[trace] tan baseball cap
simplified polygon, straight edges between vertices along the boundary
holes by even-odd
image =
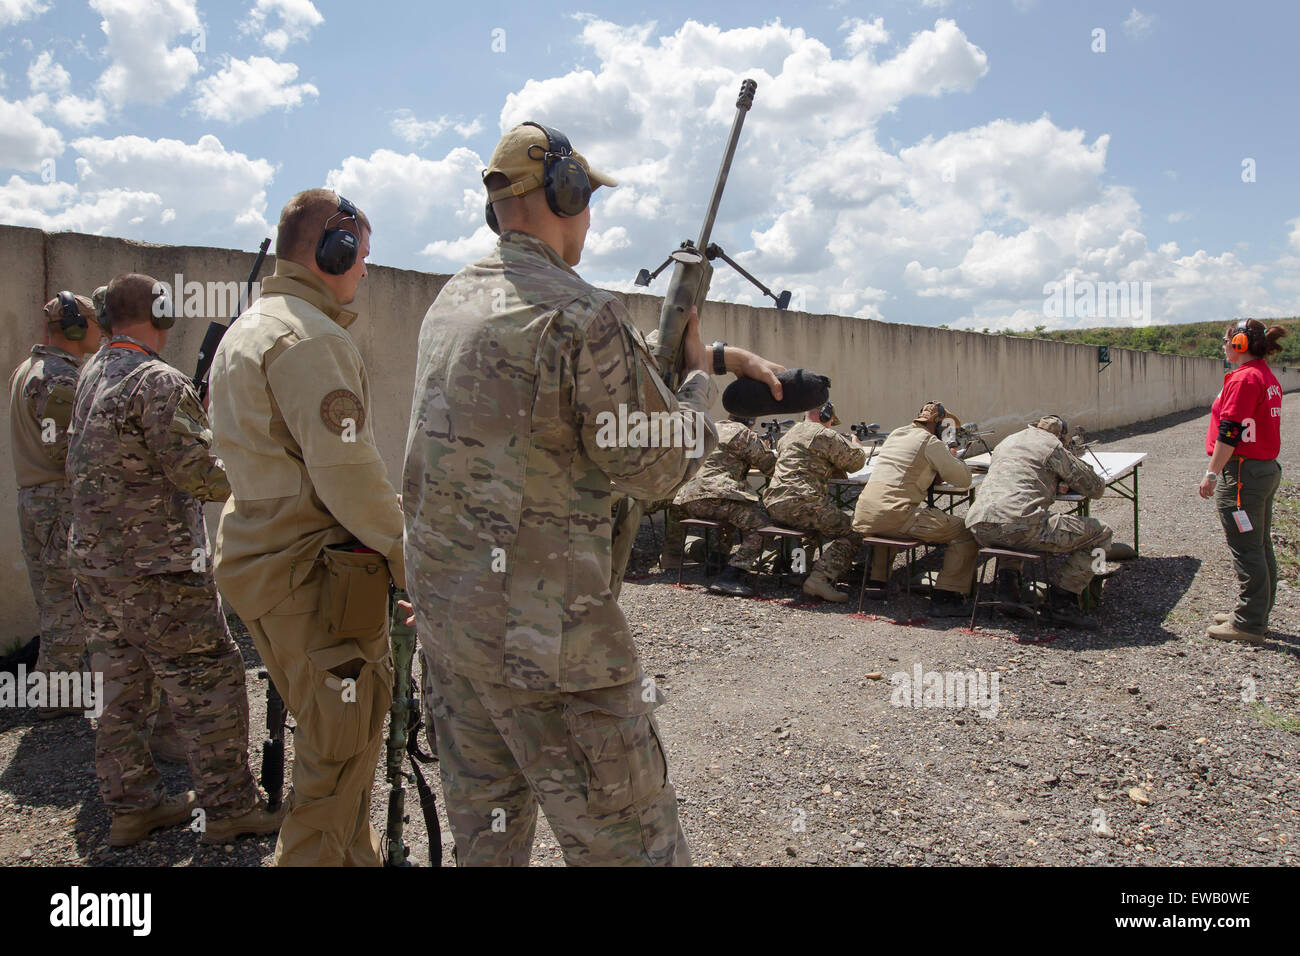
[[[913,420],[913,424],[924,428],[931,429],[942,420],[952,420],[955,428],[959,428],[963,425],[959,418],[951,413],[941,402],[926,402]]]
[[[1066,430],[1066,424],[1064,420],[1058,416],[1054,415],[1041,417],[1038,421],[1032,423],[1034,427],[1047,431],[1059,438],[1063,436]]]
[[[545,132],[536,126],[521,124],[506,132],[499,141],[492,155],[487,168],[482,174],[484,179],[494,173],[501,173],[509,179],[511,186],[488,193],[488,202],[495,202],[509,196],[521,196],[543,185],[543,158],[548,146],[548,138]],[[593,189],[602,186],[616,187],[619,183],[613,177],[594,169],[580,153],[573,151],[571,156],[586,172]]]

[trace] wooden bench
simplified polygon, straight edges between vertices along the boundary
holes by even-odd
[[[687,562],[685,552],[685,540],[691,529],[696,529],[702,532],[705,544],[703,561],[698,563],[704,567],[707,579],[709,558],[712,551],[711,544],[711,535],[715,529],[721,532],[725,527],[722,523],[705,519],[689,518],[683,518],[678,523],[682,529],[683,542],[682,557],[679,567],[678,585],[680,586],[682,581],[682,572]],[[719,537],[723,537],[720,532]]]
[[[814,538],[813,552],[820,546],[820,535],[816,532],[805,532],[790,528],[776,525],[769,525],[755,530],[764,542],[762,551],[766,551],[769,538],[780,555],[779,563],[788,561],[788,548],[793,540],[802,544],[805,538]],[[761,555],[754,572],[754,584],[755,592],[761,594],[762,560]],[[780,577],[782,570],[778,567],[773,569],[773,576]]]
[[[921,547],[924,543],[918,540],[877,535],[863,535],[863,543],[866,549],[865,563],[860,588],[857,613],[862,613],[866,584],[869,578],[873,559],[872,549],[877,546],[890,548],[890,568],[892,571],[893,551],[903,550],[906,554],[905,577],[906,611],[906,620],[912,620],[912,606],[911,581],[916,547]],[[887,596],[891,575],[887,572],[885,587]]]
[[[979,601],[984,569],[991,558],[993,562],[993,584],[997,588],[997,578],[998,564],[1000,560],[1014,560],[1029,564],[1036,569],[1035,582],[1046,581],[1046,561],[1049,555],[1045,553],[1024,551],[1000,547],[980,547],[977,553],[975,577],[975,586],[970,627],[974,629],[976,617],[980,606],[997,607],[1005,603],[1000,598],[990,601]],[[1035,612],[1041,611],[1042,597],[1038,588],[1034,588],[1035,602]],[[1023,588],[1023,570],[1021,576],[1021,585]]]

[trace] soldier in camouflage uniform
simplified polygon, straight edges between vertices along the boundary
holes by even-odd
[[[29,356],[10,377],[11,404],[10,418],[13,464],[18,487],[18,514],[23,551],[40,621],[41,638],[36,668],[44,673],[81,671],[85,645],[83,624],[72,593],[73,579],[67,565],[67,531],[72,516],[64,466],[67,454],[67,432],[80,365],[99,347],[99,328],[90,299],[63,292],[43,307],[44,344],[34,345]],[[44,718],[83,713],[84,707],[49,707],[38,715]],[[65,304],[70,302],[72,307],[65,316]]]
[[[158,357],[172,322],[169,307],[149,276],[129,274],[115,278],[107,290],[105,315],[112,337],[84,368],[75,393],[67,460],[72,506],[69,557],[77,598],[87,623],[92,667],[104,675],[105,698],[96,736],[96,769],[103,799],[113,813],[109,844],[123,847],[144,838],[151,830],[189,820],[196,805],[205,811],[202,843],[224,843],[240,834],[275,832],[279,816],[268,812],[248,764],[248,712],[243,663],[222,614],[211,572],[201,502],[225,500],[230,491],[220,462],[211,456],[206,415],[188,379]],[[144,741],[155,677],[168,693],[178,734],[186,744],[195,790],[169,797]]]
[[[747,476],[751,466],[770,478],[777,458],[751,429],[752,421],[732,415],[728,420],[717,423],[718,444],[694,476],[678,491],[673,503],[691,517],[722,522],[734,528],[742,537],[723,572],[708,588],[713,591],[736,596],[753,596],[754,590],[748,579],[754,564],[762,554],[763,540],[755,531],[772,523],[758,496],[749,486]]]
[[[1103,555],[1111,544],[1112,530],[1098,519],[1049,511],[1057,494],[1070,490],[1092,499],[1101,499],[1106,484],[1093,468],[1069,452],[1061,442],[1068,429],[1061,416],[1047,416],[998,443],[992,454],[989,471],[964,521],[981,545],[1069,555],[1063,565],[1052,575],[1048,613],[1061,624],[1081,625],[1083,621],[1078,609],[1078,596],[1093,578],[1098,548]]]
[[[543,186],[548,136],[527,123],[504,134],[483,177],[501,233],[496,249],[449,280],[426,314],[419,337],[416,384],[405,458],[403,498],[408,585],[433,692],[425,698],[426,717],[436,728],[444,796],[460,865],[528,864],[539,801],[570,865],[686,865],[689,857],[654,717],[663,696],[643,672],[626,620],[611,592],[611,494],[618,492],[648,501],[665,497],[693,472],[718,438],[707,412],[717,393],[695,319],[689,322],[685,347],[687,375],[675,395],[662,383],[649,350],[616,296],[592,287],[574,272],[591,219],[584,186],[563,194],[574,215],[557,216]],[[608,427],[620,415],[654,414],[684,438],[658,447],[621,440]],[[574,152],[560,159],[567,177],[613,186]]]
[[[839,420],[829,402],[825,406],[808,412],[805,420],[794,425],[778,442],[776,463],[772,479],[763,495],[763,502],[774,522],[801,531],[819,533],[823,539],[822,553],[803,585],[803,593],[837,603],[846,601],[849,596],[837,589],[836,582],[849,571],[862,543],[861,535],[853,530],[850,516],[835,505],[829,494],[828,481],[859,469],[865,464],[867,451],[831,429]]]

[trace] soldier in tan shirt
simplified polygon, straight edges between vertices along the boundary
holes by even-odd
[[[211,374],[212,428],[233,491],[221,514],[215,554],[216,578],[224,596],[245,621],[271,677],[298,724],[294,737],[293,806],[281,829],[275,856],[276,865],[380,865],[380,840],[369,819],[370,796],[393,686],[386,619],[389,579],[404,588],[402,512],[374,439],[369,383],[362,358],[347,329],[358,315],[347,308],[365,274],[371,227],[364,214],[330,190],[316,189],[294,195],[281,213],[275,274],[262,283],[261,297],[235,321],[216,352]]]
[[[856,504],[852,527],[861,534],[912,538],[928,543],[947,544],[943,567],[931,596],[931,612],[937,616],[958,616],[970,613],[962,598],[970,592],[978,549],[977,541],[960,518],[928,505],[925,500],[930,486],[937,478],[960,490],[969,489],[972,478],[970,468],[956,457],[940,436],[945,428],[960,428],[960,421],[948,414],[942,402],[927,402],[912,422],[891,432],[875,459],[870,478]],[[891,548],[878,546],[873,549],[870,596],[883,597],[890,567]]]
[[[10,376],[10,427],[14,473],[19,490],[18,512],[23,550],[40,622],[40,645],[36,668],[44,673],[79,671],[86,644],[83,625],[72,594],[73,577],[67,565],[67,533],[70,521],[70,501],[64,468],[74,392],[80,365],[99,348],[100,331],[90,299],[63,291],[43,307],[42,323],[44,343],[33,346],[29,356]],[[39,716],[52,717],[83,713],[81,708],[50,708]]]

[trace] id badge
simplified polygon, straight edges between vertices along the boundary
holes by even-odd
[[[1244,533],[1250,532],[1253,528],[1248,516],[1244,510],[1239,509],[1231,513],[1233,519],[1239,532]]]

